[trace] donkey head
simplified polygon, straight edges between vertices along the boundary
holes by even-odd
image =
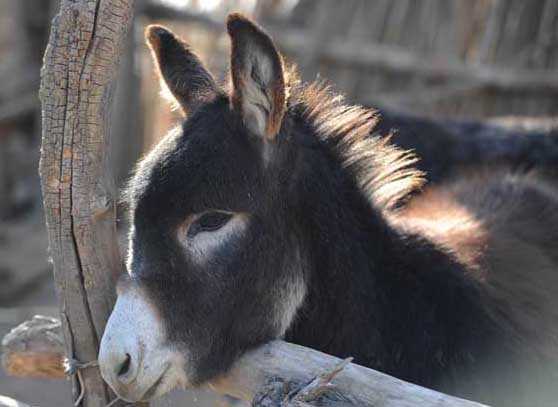
[[[300,230],[305,220],[293,189],[304,162],[289,142],[294,120],[287,114],[286,81],[282,58],[266,33],[241,15],[235,14],[228,17],[227,26],[231,41],[230,90],[221,89],[190,48],[164,27],[149,26],[146,35],[161,77],[188,118],[181,126],[172,132],[139,164],[128,191],[131,213],[127,275],[117,284],[118,299],[103,335],[99,359],[103,377],[121,397],[133,401],[148,399],[162,394],[178,384],[197,385],[225,371],[238,356],[250,348],[284,334],[305,296],[306,288],[304,234]]]

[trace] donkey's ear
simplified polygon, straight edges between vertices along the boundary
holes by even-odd
[[[156,25],[149,25],[145,32],[146,39],[151,51],[160,75],[164,80],[171,93],[187,115],[190,114],[204,104],[214,99],[219,92],[215,80],[189,46],[169,30],[164,27]]]
[[[241,14],[233,13],[228,16],[227,25],[228,32],[231,39],[231,60],[230,64],[232,80],[232,96],[233,108],[241,114],[244,123],[249,130],[259,136],[272,141],[279,131],[285,110],[285,84],[282,58],[276,49],[272,40],[261,28]]]

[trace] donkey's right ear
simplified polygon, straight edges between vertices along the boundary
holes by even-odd
[[[214,79],[197,56],[187,44],[165,27],[157,25],[149,25],[144,33],[160,75],[176,100],[186,114],[190,114],[197,110],[200,106],[214,99],[219,93],[219,89]]]

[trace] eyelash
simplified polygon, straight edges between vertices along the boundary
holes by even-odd
[[[224,226],[231,220],[233,215],[231,213],[219,211],[212,211],[210,212],[203,213],[196,218],[190,225],[187,232],[187,238],[193,238],[198,234],[204,232],[212,232],[216,231],[220,229]]]

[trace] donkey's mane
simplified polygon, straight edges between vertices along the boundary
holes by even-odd
[[[334,93],[330,85],[323,81],[318,81],[301,86],[292,70],[289,74],[290,90],[290,101],[296,110],[314,129],[319,138],[333,145],[343,164],[355,177],[359,186],[373,205],[381,209],[393,209],[412,192],[424,184],[423,173],[411,166],[418,160],[411,151],[402,150],[390,143],[391,133],[384,136],[372,133],[380,118],[376,110],[346,103],[343,96]]]
[[[303,85],[300,81],[294,65],[286,66],[285,76],[287,99],[291,109],[313,128],[317,137],[334,148],[334,152],[341,160],[344,166],[356,180],[358,185],[372,204],[379,209],[392,210],[402,203],[414,191],[420,188],[424,183],[423,173],[412,166],[418,161],[412,151],[400,149],[390,142],[392,134],[382,135],[373,132],[380,119],[379,111],[361,106],[347,104],[343,96],[334,92],[332,87],[323,79]],[[123,200],[127,201],[134,200],[134,192],[137,188],[132,188],[131,183],[123,192]],[[176,135],[177,127],[164,140],[172,139],[171,134]],[[147,157],[156,156],[148,153]],[[162,147],[158,146],[154,151]]]

